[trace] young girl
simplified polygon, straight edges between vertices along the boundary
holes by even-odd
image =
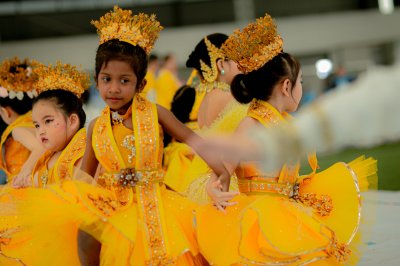
[[[47,79],[40,79],[36,85],[40,93],[33,103],[32,114],[32,118],[35,128],[37,137],[46,149],[46,153],[40,158],[35,167],[33,173],[33,182],[35,186],[44,187],[48,184],[63,182],[63,180],[73,178],[73,167],[79,167],[85,149],[86,139],[86,131],[84,127],[86,118],[85,112],[82,107],[82,101],[79,99],[81,95],[89,86],[89,79],[87,73],[79,72],[75,67],[68,65],[62,65],[59,63],[55,66],[49,66],[42,70]],[[54,77],[58,80],[52,80],[48,77]]]
[[[2,134],[1,139],[0,168],[7,174],[8,183],[13,184],[15,188],[25,186],[29,182],[31,172],[37,159],[40,157],[44,150],[41,144],[35,137],[31,116],[32,99],[38,94],[33,87],[34,83],[37,79],[37,75],[36,70],[39,64],[35,62],[27,60],[21,61],[17,58],[3,61],[0,66],[0,115],[3,120],[8,126]]]
[[[87,74],[79,71],[74,66],[58,64],[54,66],[40,66],[37,71],[39,80],[34,84],[35,89],[39,92],[39,96],[34,100],[32,110],[32,118],[37,137],[46,149],[46,151],[37,162],[33,170],[32,179],[27,185],[35,187],[34,189],[10,189],[0,197],[0,203],[16,206],[17,215],[9,215],[5,209],[0,222],[0,230],[5,238],[9,234],[10,241],[0,244],[0,249],[3,255],[9,259],[7,263],[13,261],[20,261],[27,265],[79,265],[77,250],[77,225],[71,222],[59,223],[57,215],[48,210],[47,206],[57,206],[59,199],[44,193],[39,188],[46,188],[54,184],[60,185],[66,180],[73,178],[73,170],[79,163],[84,153],[86,142],[86,133],[84,128],[85,116],[79,96],[88,88],[89,78]],[[54,251],[61,250],[64,252],[46,256],[39,252],[33,252],[32,247],[38,250],[47,249],[51,245]]]
[[[198,113],[198,120],[199,134],[206,136],[218,133],[230,133],[234,131],[241,120],[246,114],[248,106],[240,104],[234,99],[230,91],[230,85],[235,75],[242,73],[238,70],[236,62],[227,58],[226,54],[220,49],[224,42],[227,40],[228,36],[220,33],[215,33],[206,36],[197,44],[194,50],[189,56],[186,63],[187,67],[195,69],[199,76],[201,81],[196,88],[197,92],[196,101],[201,97],[201,101]],[[165,152],[168,165],[166,165],[165,183],[173,189],[186,195],[197,202],[208,202],[205,192],[205,185],[208,178],[210,170],[208,166],[199,156],[195,156],[187,146],[180,143],[174,143],[166,148]],[[237,190],[237,184],[234,184],[230,189]]]
[[[298,164],[290,162],[279,171],[263,172],[254,163],[234,163],[228,166],[231,172],[237,173],[240,195],[235,198],[236,205],[229,201],[233,194],[221,192],[223,180],[214,175],[208,185],[208,192],[214,203],[221,212],[210,206],[199,208],[196,212],[198,242],[203,254],[210,264],[221,265],[245,264],[254,265],[264,264],[297,265],[311,263],[326,265],[334,265],[350,261],[351,251],[350,245],[355,238],[359,226],[361,213],[360,190],[367,185],[366,176],[375,175],[377,161],[358,159],[349,164],[339,163],[316,175],[317,162],[315,156],[309,155],[310,165],[314,172],[301,178],[298,174]],[[285,123],[290,117],[287,112],[295,112],[302,96],[301,72],[300,65],[294,57],[281,51],[283,43],[270,16],[267,15],[230,36],[224,48],[228,56],[238,62],[240,69],[245,73],[236,76],[231,86],[232,93],[239,102],[250,104],[247,116],[241,123],[236,131],[238,135],[250,128],[259,126],[270,127]]]
[[[100,43],[96,55],[95,77],[100,94],[107,105],[100,116],[90,123],[88,130],[88,143],[82,163],[81,169],[93,176],[98,167],[102,167],[97,181],[104,189],[97,188],[81,183],[77,184],[83,202],[93,213],[97,219],[82,224],[83,229],[99,239],[102,243],[100,260],[102,265],[193,265],[201,262],[192,225],[192,212],[195,206],[183,197],[165,188],[163,184],[162,155],[162,130],[166,131],[176,139],[189,145],[203,157],[217,173],[226,173],[224,166],[220,163],[218,154],[208,154],[200,149],[201,139],[176,119],[171,113],[161,106],[150,103],[139,94],[146,82],[145,77],[147,66],[147,58],[162,27],[154,17],[143,14],[132,16],[132,12],[115,7],[113,12],[108,13],[98,21],[93,22],[100,35]],[[86,234],[80,234],[81,259],[86,264],[93,256],[89,252],[97,250]]]

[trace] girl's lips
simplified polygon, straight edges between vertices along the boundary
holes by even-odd
[[[117,98],[108,98],[108,100],[113,101],[118,101],[121,99]]]
[[[46,138],[41,138],[41,142],[43,143],[47,143],[48,141],[48,139]]]

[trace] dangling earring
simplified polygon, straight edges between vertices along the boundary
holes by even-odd
[[[224,75],[225,73],[224,69],[221,69],[220,73],[222,74],[220,75]]]

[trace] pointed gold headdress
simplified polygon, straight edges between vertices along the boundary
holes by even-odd
[[[211,67],[209,66],[201,60],[200,59],[200,64],[203,78],[206,82],[211,83],[215,81],[217,79],[218,75],[218,70],[216,62],[219,59],[223,59],[225,58],[225,54],[218,48],[209,41],[207,37],[203,38],[207,48],[207,49],[210,60]]]
[[[62,64],[61,62],[57,62],[55,66],[51,65],[39,67],[37,71],[39,76],[39,80],[35,83],[35,87],[38,93],[49,90],[53,90],[60,89],[69,91],[73,93],[79,98],[85,90],[89,88],[90,82],[89,74],[79,70],[74,66],[67,64]]]
[[[37,96],[37,93],[33,87],[38,78],[36,71],[36,69],[41,64],[33,60],[26,59],[23,61],[16,57],[3,61],[0,65],[0,97],[4,98],[7,97],[11,99],[18,98],[16,99],[22,100],[25,92],[31,99]],[[15,71],[10,72],[12,68],[15,68]],[[22,65],[26,65],[26,68],[20,66]]]
[[[104,15],[97,21],[90,21],[95,26],[100,37],[100,44],[104,43],[110,40],[115,39],[129,43],[135,46],[137,45],[144,49],[147,54],[150,54],[156,40],[157,40],[159,33],[163,28],[157,20],[155,15],[149,15],[142,13],[133,16],[131,10],[124,10],[114,5],[114,10]]]
[[[270,15],[266,14],[265,16],[258,19],[255,22],[248,25],[241,31],[238,29],[227,39],[221,48],[228,58],[232,59],[238,63],[238,68],[245,73],[248,73],[258,69],[282,51],[283,42],[282,38],[278,35],[275,23]]]

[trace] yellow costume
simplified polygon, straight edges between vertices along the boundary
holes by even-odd
[[[74,199],[70,196],[63,196],[62,183],[73,178],[74,167],[78,160],[82,158],[86,144],[86,130],[83,128],[76,133],[62,151],[52,167],[48,170],[48,163],[55,152],[46,151],[37,162],[33,170],[33,177],[38,177],[37,187],[31,188],[17,189],[7,186],[0,195],[0,265],[80,265],[77,252],[77,235],[78,225],[68,208],[67,203]],[[79,72],[72,66],[59,64],[55,66],[42,66],[38,72],[42,75],[35,85],[40,92],[57,88],[71,91],[79,97],[84,90],[88,88],[89,75]],[[69,219],[65,219],[65,215],[69,215]],[[35,180],[31,181],[35,184]]]
[[[33,178],[36,174],[38,178],[38,187],[45,187],[49,184],[58,184],[65,180],[70,179],[74,176],[73,171],[76,164],[83,156],[85,150],[86,142],[86,129],[82,128],[76,133],[69,143],[64,149],[59,157],[55,163],[54,166],[49,169],[47,165],[54,152],[50,151],[46,151],[42,156],[37,162],[33,171]]]
[[[171,103],[174,96],[176,92],[179,88],[180,87],[180,83],[178,79],[173,73],[168,70],[164,69],[163,68],[160,72],[156,81],[156,102],[160,105],[164,107],[169,110],[171,109]]]
[[[298,167],[283,167],[279,174],[261,173],[251,162],[242,165],[236,170],[240,194],[232,200],[239,203],[226,209],[227,214],[218,211],[212,206],[203,206],[196,211],[198,241],[202,253],[209,262],[214,265],[299,265],[305,263],[312,263],[324,265],[335,265],[347,260],[352,255],[349,247],[358,230],[361,212],[361,203],[360,190],[365,190],[368,186],[367,178],[376,175],[376,160],[359,158],[349,164],[338,163],[319,173],[315,173],[316,163],[315,158],[309,161],[314,171],[310,175],[299,177],[298,172]],[[250,106],[248,115],[258,121],[265,126],[272,126],[285,121],[284,117],[271,105],[266,102],[255,100]]]
[[[93,132],[93,146],[97,159],[105,170],[98,182],[107,189],[95,192],[88,186],[81,186],[80,191],[86,196],[87,204],[101,219],[90,224],[88,231],[99,238],[102,243],[101,261],[102,265],[165,265],[169,264],[188,265],[195,265],[198,261],[198,251],[192,226],[192,211],[195,207],[189,201],[175,193],[166,189],[163,183],[163,172],[161,167],[162,153],[162,132],[159,127],[156,105],[136,95],[133,102],[132,115],[133,131],[120,124],[112,126],[108,106],[96,122]],[[97,233],[98,228],[102,228],[101,232]]]
[[[51,206],[57,208],[57,203],[61,207],[62,199],[42,194],[42,189],[9,189],[1,195],[0,202],[3,204],[11,203],[16,209],[17,214],[23,212],[24,215],[9,216],[10,212],[0,220],[0,237],[6,237],[8,242],[0,243],[0,255],[4,255],[4,265],[14,265],[10,263],[20,261],[27,265],[80,265],[77,252],[77,224],[71,222],[67,222],[58,223],[57,215],[51,215],[52,211],[46,206],[47,202]],[[47,163],[53,153],[48,151],[39,159],[34,169],[33,173],[39,175],[39,182],[38,186],[43,188],[50,185],[55,184],[60,185],[63,181],[72,179],[75,163],[82,158],[85,149],[86,139],[86,130],[83,128],[75,134],[73,138],[61,154],[51,169],[47,169]],[[54,248],[54,256],[47,256],[40,253],[33,252],[34,247],[39,249],[50,245]],[[38,221],[34,217],[41,214],[47,219]],[[55,221],[52,223],[45,222],[46,220]],[[48,231],[54,234],[43,233]],[[20,228],[27,228],[25,231]],[[56,252],[61,249],[63,252]]]
[[[165,165],[168,165],[165,175],[165,183],[174,190],[184,194],[192,200],[198,203],[208,203],[208,196],[206,195],[205,186],[211,172],[210,168],[208,166],[199,156],[195,155],[187,145],[174,142],[165,149]],[[198,133],[203,136],[209,136],[218,133],[230,133],[234,132],[241,121],[246,115],[248,105],[241,104],[235,101],[231,101],[223,110],[220,114],[210,126],[199,130]],[[230,190],[237,190],[237,186],[236,179],[233,177]]]
[[[161,167],[162,153],[162,132],[158,123],[157,106],[137,95],[134,99],[132,107],[132,115],[133,131],[120,124],[112,125],[109,107],[106,107],[96,122],[93,131],[93,147],[98,160],[105,171],[99,178],[97,186],[78,181],[65,181],[60,186],[46,185],[47,189],[26,190],[29,195],[29,204],[25,201],[14,201],[20,214],[17,223],[23,228],[33,229],[36,237],[44,239],[63,228],[70,232],[78,226],[97,238],[102,243],[101,258],[101,265],[204,265],[204,260],[199,254],[193,226],[193,211],[196,206],[185,198],[172,191],[166,189],[163,183],[163,172]],[[45,250],[50,252],[43,257],[44,262],[58,262],[57,254],[52,245],[45,245],[41,242],[35,246],[36,250]],[[0,249],[8,256],[18,258],[17,254],[10,254],[8,246],[13,243],[6,245],[0,245]],[[20,239],[18,233],[10,232],[15,228],[7,228],[11,239]],[[6,204],[0,202],[1,214],[7,213]],[[68,253],[74,245],[68,245],[64,250]],[[44,231],[46,231],[46,236],[37,237]],[[25,235],[28,230],[21,230]],[[49,216],[55,220],[48,220]],[[71,237],[77,237],[73,233]],[[60,242],[53,245],[58,246]]]
[[[6,173],[9,184],[11,181],[13,176],[17,175],[20,171],[23,165],[29,156],[31,152],[24,146],[19,142],[14,140],[11,135],[13,130],[18,127],[26,127],[33,128],[33,125],[31,116],[31,111],[19,117],[12,123],[6,128],[2,135],[0,144],[3,151],[0,154],[0,168]]]

